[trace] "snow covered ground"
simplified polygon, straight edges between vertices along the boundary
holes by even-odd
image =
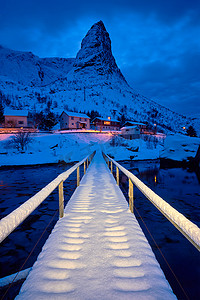
[[[73,195],[65,209],[64,217],[58,221],[52,233],[45,244],[42,251],[23,285],[19,294],[16,299],[114,299],[176,299],[138,223],[135,217],[128,208],[126,200],[107,167],[101,154],[97,153],[79,187]]]
[[[175,135],[168,135],[165,140],[164,143],[164,147],[160,154],[160,157],[180,161],[185,160],[189,157],[194,157],[196,154],[198,147],[200,144],[200,138],[192,137],[187,136],[178,134],[173,134]]]
[[[181,161],[191,156],[195,156],[200,140],[199,138],[192,138],[182,135],[171,135],[166,137],[166,139],[162,136],[147,136],[140,139],[132,140],[127,140],[119,136],[108,133],[96,133],[92,132],[88,133],[72,132],[66,132],[44,133],[38,133],[32,134],[32,141],[22,153],[9,143],[12,139],[13,135],[9,134],[0,134],[0,166],[25,165],[51,163],[57,163],[60,161],[64,161],[67,163],[80,160],[99,147],[116,160],[131,160],[157,159],[160,157],[168,158]]]
[[[32,135],[32,142],[28,145],[26,150],[22,153],[9,144],[12,138],[12,135],[0,135],[0,154],[0,164],[1,166],[6,165],[23,165],[34,164],[53,163],[57,163],[61,161],[69,162],[78,161],[92,152],[96,145],[107,142],[112,136],[104,134],[102,135],[97,134],[71,133],[64,134],[60,133],[50,134],[52,133],[37,133]]]

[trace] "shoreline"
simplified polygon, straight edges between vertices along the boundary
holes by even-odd
[[[117,160],[118,163],[123,162],[133,162],[131,163],[138,162],[147,162],[151,161],[154,162],[158,162],[160,163],[160,167],[164,169],[165,168],[188,168],[192,167],[191,162],[184,160],[182,161],[174,160],[167,158],[156,158],[154,159],[137,159],[139,160],[123,159]],[[10,169],[14,168],[18,169],[21,168],[38,167],[58,165],[73,165],[79,161],[77,161],[65,162],[63,159],[62,161],[45,163],[31,164],[25,164],[17,165],[19,164],[7,165],[2,165],[0,166],[0,170],[6,169]]]
[[[45,166],[62,165],[72,165],[72,166],[76,163],[78,162],[76,161],[70,162],[60,161],[59,162],[45,163],[34,164],[30,164],[14,165],[4,165],[0,166],[0,170],[6,169],[10,169],[14,168],[18,169],[20,168],[39,167],[37,168]]]

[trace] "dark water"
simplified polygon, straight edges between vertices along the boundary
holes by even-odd
[[[165,274],[174,292],[179,299],[200,299],[200,253],[150,202],[137,188],[134,188],[134,194],[135,214]],[[200,184],[195,173],[185,169],[180,168],[166,169],[160,169],[159,163],[151,162],[132,162],[121,162],[119,163],[133,173],[155,192],[191,221],[200,227]],[[121,174],[122,188],[126,195],[127,185],[126,177]]]
[[[32,266],[43,246],[47,238],[59,217],[58,208],[58,188],[22,223],[22,224],[1,243],[0,252],[0,278],[18,272],[22,266],[25,269]],[[22,204],[60,174],[70,168],[73,165],[51,165],[47,166],[41,166],[17,168],[0,169],[0,217],[3,218]],[[65,206],[76,187],[76,172],[73,172],[64,184],[64,192]],[[14,295],[18,293],[20,286],[15,284],[7,294],[4,299],[14,299]],[[4,294],[5,289],[0,289],[0,296]],[[30,257],[28,256],[36,244],[36,246]],[[28,257],[27,263],[24,263]],[[81,168],[81,176],[83,172]]]
[[[174,292],[179,299],[200,299],[200,254],[178,231],[136,188],[134,188],[135,204],[135,213],[142,228]],[[0,253],[0,278],[9,275],[18,271],[26,260],[34,246],[38,242],[36,247],[23,268],[24,269],[32,266],[55,223],[58,219],[58,211],[46,231],[45,228],[51,220],[58,208],[58,191],[56,190],[1,244]],[[119,162],[125,167],[141,179],[159,195],[175,208],[189,219],[200,227],[200,186],[195,173],[180,168],[174,169],[160,169],[159,162]],[[52,166],[28,167],[20,168],[0,169],[0,204],[1,218],[4,217],[37,192],[58,175],[72,166],[62,165],[50,165]],[[65,204],[72,194],[76,186],[76,173],[75,171],[65,183]],[[4,299],[13,299],[20,289],[20,284],[17,284],[9,291]],[[127,189],[127,184],[126,177],[121,176],[122,188],[126,194]],[[151,233],[156,244],[153,242],[149,232]],[[0,294],[5,292],[4,288]],[[43,235],[39,243],[38,240]],[[172,274],[171,268],[175,276]],[[161,250],[162,254],[158,251]]]

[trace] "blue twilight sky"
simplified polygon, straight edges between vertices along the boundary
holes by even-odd
[[[17,50],[30,51],[41,57],[57,56],[62,57],[75,57],[82,39],[93,24],[99,20],[103,20],[112,42],[112,50],[117,63],[128,82],[136,91],[169,108],[183,114],[193,114],[200,113],[200,0],[103,0],[99,1],[91,0],[80,1],[74,0],[0,0],[0,45]]]

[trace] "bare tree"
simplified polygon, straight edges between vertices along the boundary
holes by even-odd
[[[32,142],[32,138],[29,136],[31,135],[30,132],[25,132],[21,131],[17,133],[16,133],[13,137],[11,142],[14,147],[18,150],[20,151],[24,151],[26,148],[28,144]]]

